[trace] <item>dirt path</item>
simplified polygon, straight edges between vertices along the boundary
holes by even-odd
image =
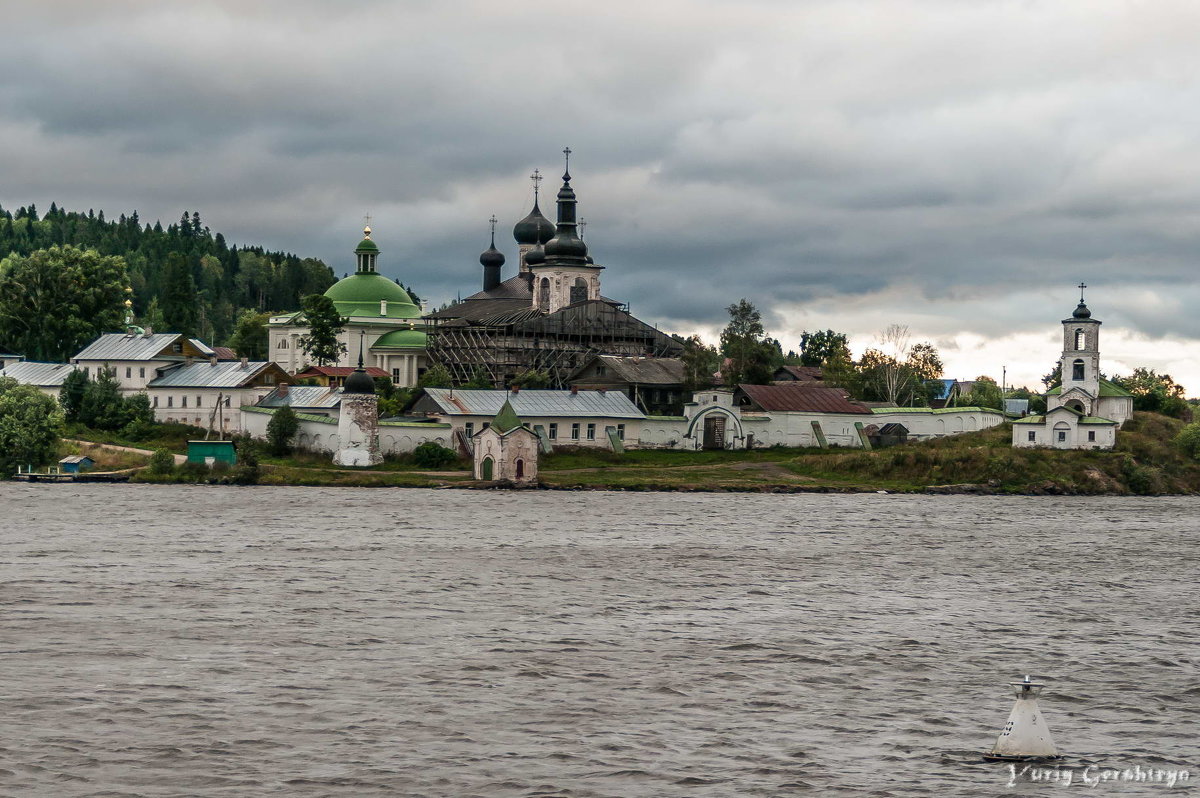
[[[63,439],[63,440],[74,444],[91,446],[105,450],[126,452],[144,455],[148,457],[153,455],[153,450],[142,449],[138,448],[120,445],[99,443],[77,439]],[[175,464],[179,465],[188,461],[186,455],[173,454]]]

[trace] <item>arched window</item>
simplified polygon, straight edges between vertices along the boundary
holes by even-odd
[[[1075,342],[1074,349],[1077,351],[1083,351],[1086,347],[1086,337],[1084,331],[1081,329],[1075,329]]]
[[[572,286],[570,290],[570,304],[586,301],[588,298],[588,286],[586,281],[582,278],[577,278]]]
[[[517,459],[515,465],[516,479],[520,480],[524,478],[524,471],[525,471],[523,459]]]
[[[1082,381],[1084,378],[1084,361],[1081,359],[1077,359],[1073,362],[1072,369],[1072,380],[1077,381]]]
[[[548,310],[550,303],[550,279],[543,277],[540,283],[539,294],[539,306],[544,310]]]

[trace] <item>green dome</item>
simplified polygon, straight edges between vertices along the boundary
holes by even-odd
[[[364,238],[357,246],[354,251],[357,253],[366,252],[378,252],[379,250],[376,244],[369,238]]]
[[[372,345],[372,349],[381,347],[414,348],[426,348],[427,334],[418,330],[394,330],[383,335]]]
[[[421,317],[421,311],[404,289],[391,280],[377,273],[363,272],[347,276],[329,288],[324,295],[332,300],[339,313],[345,317],[380,317],[381,300],[387,300],[386,313],[381,317],[399,319],[413,319]]]

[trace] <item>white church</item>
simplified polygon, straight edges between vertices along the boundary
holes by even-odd
[[[1070,318],[1063,320],[1064,343],[1060,360],[1061,382],[1046,393],[1047,409],[1044,415],[1033,415],[1014,421],[1012,429],[1014,447],[1048,447],[1068,449],[1112,449],[1115,445],[1117,431],[1133,414],[1133,395],[1100,376],[1099,329],[1102,322],[1092,317],[1081,292],[1080,302]]]

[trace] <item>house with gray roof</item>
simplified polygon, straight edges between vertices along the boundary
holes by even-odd
[[[524,422],[536,432],[546,448],[556,445],[606,448],[618,448],[624,440],[637,443],[646,415],[621,391],[556,390],[487,390],[424,388],[410,403],[410,412],[440,422],[450,424],[460,442],[470,439],[492,421],[507,401]]]
[[[289,377],[276,363],[264,361],[219,361],[215,355],[203,361],[172,363],[155,369],[155,376],[147,383],[145,391],[149,397],[157,420],[218,429],[232,434],[243,431],[241,407],[256,403]]]
[[[182,364],[197,360],[207,361],[217,355],[212,349],[198,340],[189,338],[178,333],[155,333],[131,327],[126,333],[104,333],[71,358],[70,362],[94,379],[105,369],[115,376],[123,393],[144,392],[150,381],[154,380],[160,367],[175,364]]]
[[[44,393],[54,398],[58,397],[63,383],[66,378],[76,367],[70,364],[49,363],[19,360],[10,363],[0,370],[0,377],[9,377],[22,384],[27,384],[36,386]]]
[[[640,409],[648,415],[680,415],[687,397],[684,391],[685,368],[680,358],[608,355],[597,355],[586,362],[569,377],[568,384],[581,390],[621,391]]]

